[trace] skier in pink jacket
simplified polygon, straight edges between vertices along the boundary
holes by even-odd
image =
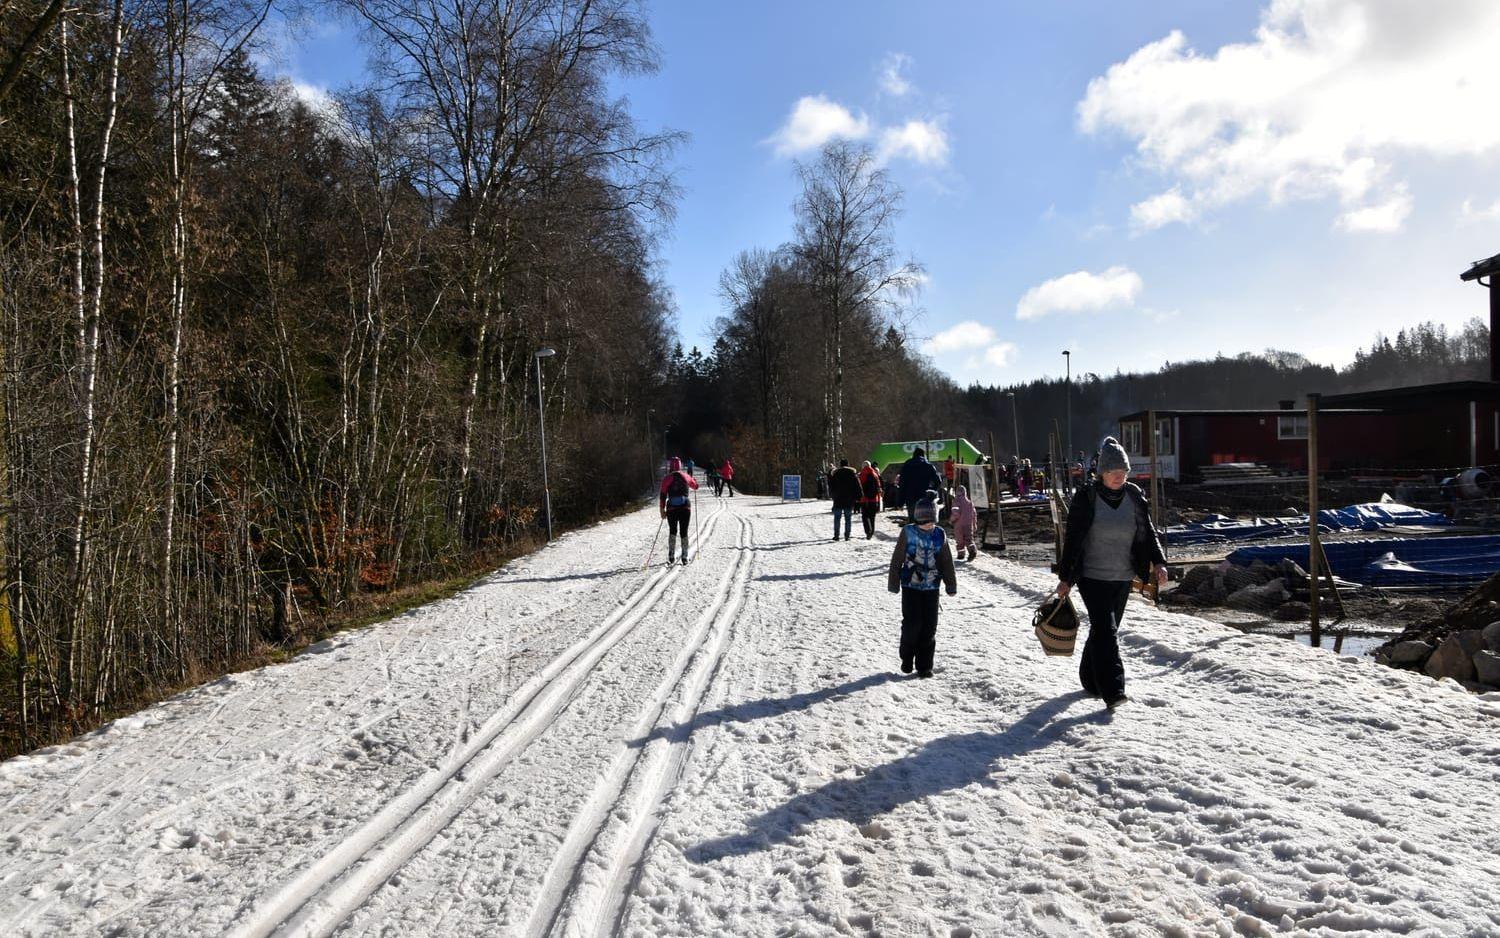
[[[680,533],[682,544],[681,562],[686,565],[689,559],[688,533],[691,514],[691,492],[699,487],[693,476],[683,469],[681,460],[677,457],[672,457],[669,462],[669,472],[663,477],[659,492],[659,506],[662,517],[669,523],[668,564],[672,564],[675,560],[677,539]]]

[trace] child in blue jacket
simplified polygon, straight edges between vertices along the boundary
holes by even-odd
[[[902,626],[899,650],[902,673],[911,673],[915,667],[919,678],[931,678],[939,607],[939,583],[945,586],[948,596],[956,595],[957,587],[954,563],[944,530],[936,524],[936,493],[929,490],[916,504],[913,511],[914,523],[906,525],[897,540],[889,568],[888,589],[902,596]]]

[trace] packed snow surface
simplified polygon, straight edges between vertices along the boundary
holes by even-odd
[[[221,935],[1208,935],[1500,935],[1500,703],[1358,658],[1251,635],[1132,601],[1122,639],[1132,701],[1113,715],[1077,690],[1076,659],[1044,658],[1030,628],[1031,612],[1052,584],[1045,574],[987,557],[960,567],[960,594],[944,599],[934,680],[896,673],[899,601],[884,588],[894,525],[873,540],[832,543],[827,503],[700,497],[700,554],[686,567],[642,564],[659,520],[652,508],[570,535],[454,598],[316,645],[296,661],[218,680],[66,744],[0,765],[0,934]]]

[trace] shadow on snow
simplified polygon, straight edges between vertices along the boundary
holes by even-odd
[[[634,747],[644,746],[657,739],[664,739],[674,743],[686,741],[695,730],[730,723],[746,723],[790,712],[805,710],[817,704],[896,680],[896,676],[887,671],[818,690],[795,694],[784,698],[764,698],[728,706],[718,710],[698,714],[693,720],[668,727],[660,727],[643,737],[629,741],[627,745]]]
[[[686,850],[687,859],[699,864],[754,853],[788,841],[819,820],[841,819],[860,827],[904,804],[978,783],[987,783],[993,762],[1034,752],[1062,739],[1069,730],[1081,724],[1108,722],[1110,712],[1100,709],[1062,719],[1053,719],[1087,695],[1079,690],[1042,703],[1003,731],[959,734],[936,739],[914,753],[875,768],[861,777],[835,780],[819,788],[793,797],[790,801],[751,820],[745,833],[702,843]]]

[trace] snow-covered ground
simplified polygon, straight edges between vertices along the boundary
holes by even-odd
[[[289,664],[222,679],[62,746],[0,764],[0,934],[777,935],[1500,935],[1500,704],[1424,678],[1132,603],[1124,639],[1132,703],[1112,715],[1076,691],[1076,659],[1044,659],[1029,627],[1030,612],[1051,584],[1045,575],[988,557],[960,568],[960,595],[944,599],[935,680],[918,681],[894,673],[899,601],[884,590],[893,527],[874,542],[831,543],[827,505],[741,497],[701,503],[702,555],[689,567],[638,569],[659,519],[650,509],[568,536],[457,597],[321,644]]]

